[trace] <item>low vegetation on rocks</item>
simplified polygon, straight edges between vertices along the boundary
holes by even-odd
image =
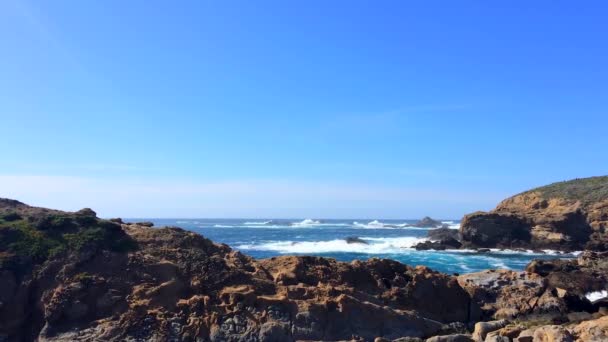
[[[523,195],[538,192],[544,200],[548,200],[554,198],[561,198],[572,201],[579,201],[582,206],[588,206],[601,201],[608,199],[608,176],[596,176],[598,177],[579,178],[567,181],[558,182],[526,191],[519,195]]]

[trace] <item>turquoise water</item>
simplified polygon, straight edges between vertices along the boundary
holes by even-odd
[[[224,243],[248,255],[258,258],[266,258],[279,255],[313,255],[333,258],[343,261],[358,259],[364,260],[373,257],[393,259],[409,265],[424,265],[436,270],[448,273],[467,273],[490,269],[504,269],[523,270],[528,262],[537,258],[568,258],[574,255],[564,255],[549,251],[545,254],[526,252],[492,250],[488,253],[479,253],[469,250],[425,251],[417,251],[411,247],[424,240],[430,227],[425,228],[407,227],[416,220],[313,220],[295,219],[291,220],[253,219],[145,219],[154,222],[156,226],[178,226],[198,233],[217,242]],[[368,244],[355,243],[349,245],[344,239],[355,236],[360,238]],[[459,221],[443,221],[455,230],[459,227]],[[130,222],[142,219],[131,219]]]

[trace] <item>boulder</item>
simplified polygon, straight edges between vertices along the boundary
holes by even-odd
[[[472,339],[478,342],[484,342],[488,333],[501,329],[507,325],[507,321],[503,320],[496,320],[498,321],[480,322],[476,323],[472,336]]]
[[[599,342],[604,341],[608,341],[608,316],[604,316],[594,320],[585,321],[577,325],[572,329],[572,334],[578,339],[575,341]]]
[[[435,336],[427,339],[426,342],[472,342],[474,341],[471,337],[470,335],[462,334],[453,334],[449,335],[445,335]]]
[[[534,330],[533,338],[533,342],[573,342],[574,340],[570,332],[563,327],[558,325],[550,325],[546,326],[542,326]]]

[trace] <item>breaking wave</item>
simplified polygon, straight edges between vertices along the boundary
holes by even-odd
[[[319,253],[334,253],[339,252],[372,254],[395,253],[401,252],[405,249],[409,249],[418,243],[427,239],[411,237],[385,238],[381,238],[361,237],[360,239],[367,243],[347,243],[345,239],[339,239],[324,241],[274,241],[253,245],[243,244],[235,248],[242,250],[251,250],[272,251],[284,254],[287,253],[304,254]]]

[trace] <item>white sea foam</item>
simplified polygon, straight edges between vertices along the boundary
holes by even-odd
[[[362,229],[405,229],[403,228],[412,229],[421,229],[428,230],[428,228],[411,227],[411,225],[407,223],[400,223],[396,224],[392,223],[384,223],[378,220],[374,220],[367,223],[361,223],[356,221],[352,223],[353,228]]]
[[[353,226],[361,228],[372,229],[384,228],[385,226],[385,224],[376,220],[372,220],[374,221],[371,221],[366,224],[365,223],[353,222]]]
[[[441,221],[442,224],[444,224],[448,225],[448,228],[453,229],[459,229],[460,227],[460,223],[456,223],[453,221]]]
[[[291,226],[302,227],[308,227],[318,225],[322,224],[321,223],[320,221],[311,219],[305,219],[299,222],[295,222],[291,223]]]
[[[545,255],[558,256],[562,256],[566,258],[575,257],[583,252],[578,251],[570,252],[563,252],[554,250],[544,249],[546,250],[536,251],[527,249],[527,250],[502,249],[494,248],[488,248],[489,252],[481,253],[474,249],[449,249],[448,251],[456,253],[469,253],[490,254],[513,255],[521,255],[540,256]]]
[[[306,228],[313,227],[334,226],[349,226],[349,225],[345,223],[331,222],[322,222],[318,220],[308,219],[304,219],[304,220],[297,222],[293,222],[288,226],[293,227]]]
[[[594,302],[608,297],[608,291],[606,290],[601,290],[603,291],[598,291],[592,292],[585,294],[586,297],[589,301]]]
[[[255,222],[257,221],[249,222],[244,222],[244,225],[267,225],[273,222],[272,220],[267,220],[269,221],[261,221]]]
[[[225,225],[217,224],[212,227],[219,228],[233,228],[234,226],[229,225]],[[203,227],[205,226],[201,226],[199,227]]]
[[[375,254],[390,253],[399,253],[406,249],[412,248],[416,244],[425,240],[413,237],[385,238],[376,238],[362,237],[360,238],[368,243],[347,243],[345,239],[340,239],[324,241],[305,241],[301,242],[291,241],[272,241],[256,245],[243,245],[237,246],[237,249],[246,250],[256,250],[273,251],[281,253],[301,253],[305,254],[320,253],[343,252]]]

